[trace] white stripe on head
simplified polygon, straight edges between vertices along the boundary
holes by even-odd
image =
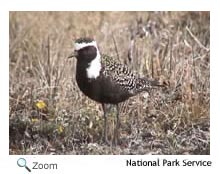
[[[97,44],[96,41],[91,41],[93,42],[87,42],[89,43],[84,42],[80,43],[75,43],[74,47],[76,51],[77,51],[85,47],[89,46],[93,46],[97,48]]]

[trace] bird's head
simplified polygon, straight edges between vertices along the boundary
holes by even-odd
[[[94,39],[88,38],[80,38],[76,40],[75,39],[74,46],[74,52],[67,58],[77,57],[75,58],[79,61],[85,61],[89,63],[90,62],[96,58],[99,53],[99,52],[96,41]]]
[[[98,49],[96,41],[90,38],[78,38],[74,43],[74,52],[73,54],[69,56],[69,58],[76,57],[78,66],[86,68],[87,76],[89,78],[96,78],[100,75],[101,67],[101,56]]]

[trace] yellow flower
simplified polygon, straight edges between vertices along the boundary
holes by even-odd
[[[37,118],[32,118],[31,121],[33,123],[38,122],[40,120]]]
[[[46,103],[44,101],[40,100],[36,103],[37,108],[40,109],[44,109],[46,107]]]
[[[58,128],[58,133],[61,134],[64,130],[64,128],[61,124]]]

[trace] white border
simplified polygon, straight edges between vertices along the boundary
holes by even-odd
[[[3,7],[8,7],[4,10],[19,11],[26,11],[24,10],[32,11],[36,10],[37,11],[202,11],[200,10],[208,11],[216,5],[213,0],[212,3],[208,0],[195,0],[191,1],[177,0],[179,1],[171,0],[140,0],[136,1],[128,0],[101,0],[103,1],[97,0],[53,0],[53,3],[49,0],[18,0],[20,1],[13,0],[9,0],[3,4],[2,2]]]
[[[57,162],[59,166],[58,171],[36,171],[31,173],[78,173],[111,173],[114,171],[126,173],[144,173],[148,172],[161,173],[175,173],[179,171],[192,173],[196,172],[205,173],[218,173],[220,166],[219,160],[220,148],[220,140],[219,136],[220,128],[220,111],[219,106],[220,92],[219,77],[220,73],[219,62],[220,57],[219,52],[219,44],[220,34],[218,1],[200,0],[194,0],[190,1],[182,0],[118,0],[79,0],[75,1],[71,0],[35,0],[9,0],[5,1],[1,1],[0,10],[0,75],[1,79],[0,90],[0,109],[1,113],[0,130],[0,140],[1,144],[0,149],[0,170],[10,173],[24,173],[23,168],[18,168],[16,161],[19,156],[8,156],[9,151],[8,126],[8,115],[9,107],[8,103],[9,99],[8,93],[9,81],[9,76],[8,59],[9,55],[8,51],[9,41],[9,20],[9,11],[17,10],[22,11],[27,11],[38,10],[42,11],[46,10],[55,11],[70,11],[74,10],[79,11],[89,10],[94,11],[104,10],[111,11],[115,10],[116,11],[153,11],[160,10],[171,11],[169,10],[182,11],[198,11],[202,10],[211,11],[211,108],[210,112],[211,118],[211,156],[159,156],[159,158],[176,159],[174,158],[183,159],[187,158],[193,160],[199,159],[208,160],[212,160],[213,164],[212,168],[200,167],[187,167],[189,168],[181,167],[176,168],[166,167],[125,167],[125,159],[139,159],[148,160],[157,158],[157,156],[73,156],[66,156],[62,155],[58,156],[25,156],[28,160],[28,162],[36,160],[43,162]]]

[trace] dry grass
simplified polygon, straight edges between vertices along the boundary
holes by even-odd
[[[10,154],[206,154],[210,153],[209,121],[210,91],[210,22],[209,12],[10,12],[10,43],[9,47],[10,57],[10,109],[9,113],[10,133]],[[85,97],[79,90],[75,81],[75,60],[67,60],[66,57],[71,53],[72,40],[84,36],[93,36],[99,44],[101,51],[116,57],[141,75],[161,79],[167,84],[168,88],[153,91],[148,98],[144,93],[130,99],[121,105],[121,135],[122,145],[115,147],[109,147],[100,143],[102,132],[102,111],[100,105]],[[109,139],[114,128],[114,110],[109,113]],[[41,100],[47,106],[40,108],[35,105]]]

